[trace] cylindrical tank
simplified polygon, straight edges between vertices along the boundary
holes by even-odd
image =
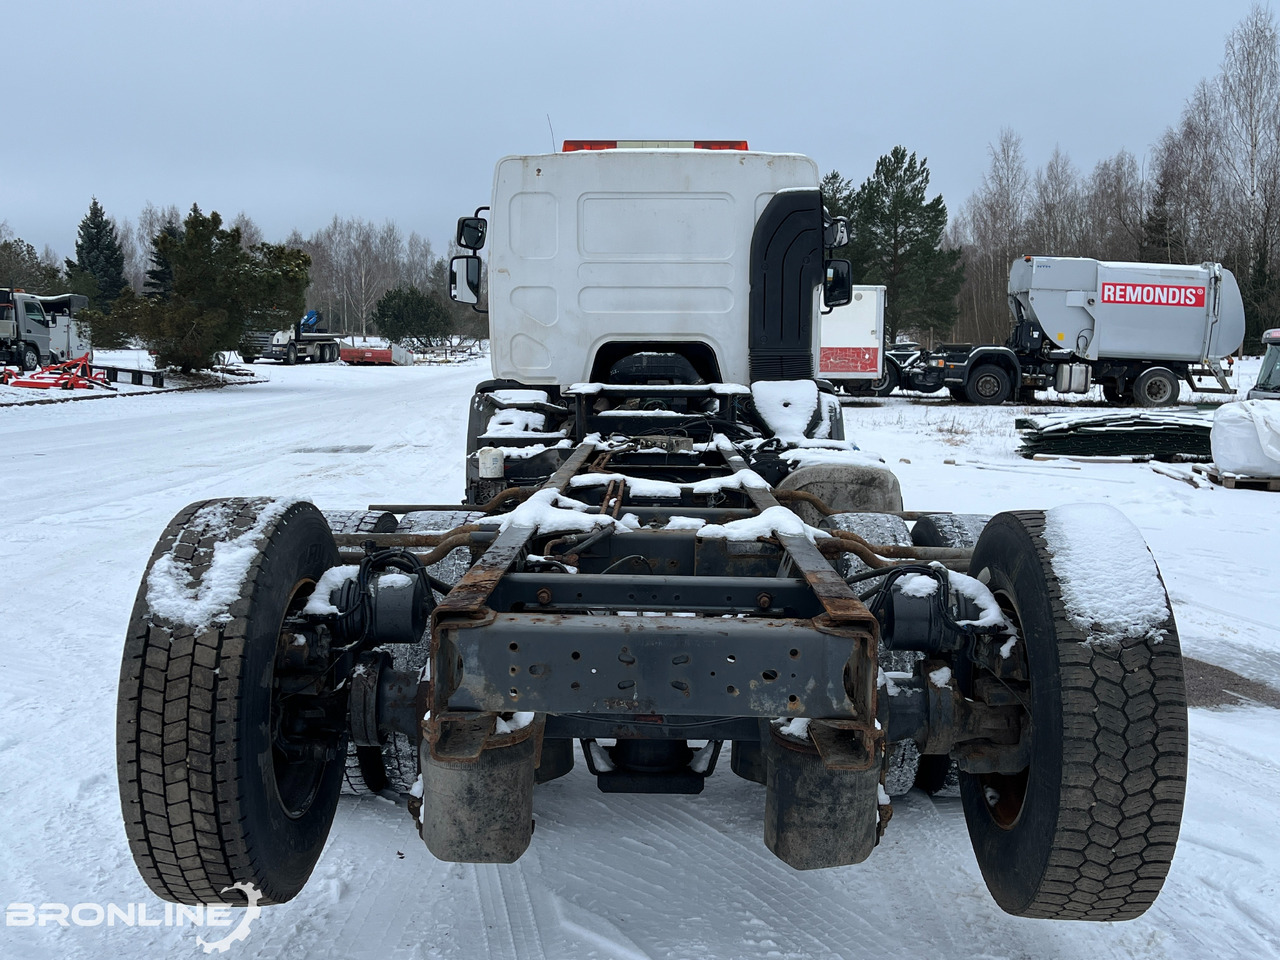
[[[1010,269],[1009,288],[1010,302],[1020,304],[1024,316],[1040,325],[1047,342],[1087,359],[1129,359],[1192,362],[1221,359],[1239,348],[1244,338],[1244,309],[1238,286],[1231,272],[1215,263],[1187,265],[1109,262],[1083,258],[1025,257],[1015,261]]]

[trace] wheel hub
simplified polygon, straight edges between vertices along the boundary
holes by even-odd
[[[987,773],[978,775],[979,782],[982,787],[989,814],[994,822],[1003,829],[1010,829],[1018,822],[1025,804],[1031,770],[1029,766],[1013,774],[999,773]],[[1004,615],[1014,626],[1020,638],[1024,637],[1023,628],[1016,608],[1011,597],[1005,591],[996,591],[994,595]],[[1014,645],[1011,655],[1021,660],[1022,674],[1029,676],[1026,660],[1027,645],[1024,638]]]
[[[272,766],[277,794],[285,814],[294,820],[305,814],[319,792],[327,766],[337,754],[342,731],[332,720],[332,673],[327,668],[327,658],[316,656],[313,640],[308,634],[295,630],[289,621],[302,610],[316,585],[314,580],[306,579],[296,584],[281,624],[273,667],[270,721]]]

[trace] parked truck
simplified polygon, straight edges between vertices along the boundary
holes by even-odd
[[[0,288],[0,364],[13,364],[26,371],[31,371],[44,364],[82,357],[90,353],[89,336],[82,323],[76,319],[76,313],[88,305],[87,297],[75,294],[48,296],[33,295],[16,288]]]
[[[249,332],[243,340],[241,354],[246,363],[252,363],[258,358],[279,360],[288,365],[294,365],[300,360],[309,360],[321,363],[336,362],[340,357],[339,341],[323,324],[322,314],[315,310],[309,310],[290,328],[274,332]]]
[[[825,306],[821,316],[818,376],[828,380],[838,388],[851,393],[874,392],[883,387],[885,380],[884,370],[886,366],[883,323],[886,287],[877,285],[853,286],[851,302],[841,307]]]
[[[1260,369],[1254,385],[1247,394],[1247,399],[1280,399],[1280,328],[1265,330],[1262,339],[1265,351]]]
[[[492,373],[470,399],[464,504],[388,503],[331,517],[300,499],[234,498],[193,503],[161,535],[141,584],[127,634],[119,689],[118,772],[125,829],[139,870],[157,895],[178,902],[218,901],[232,883],[253,883],[268,904],[300,891],[326,842],[343,778],[403,798],[427,849],[445,862],[514,862],[533,842],[534,790],[583,762],[603,792],[697,794],[728,752],[731,772],[758,785],[764,846],[798,871],[857,863],[869,856],[889,826],[893,798],[916,785],[936,791],[954,763],[976,860],[997,903],[1018,916],[1109,921],[1139,916],[1155,899],[1173,856],[1186,780],[1187,717],[1176,623],[1156,566],[1138,531],[1114,508],[1081,506],[978,517],[905,510],[897,478],[846,438],[840,404],[819,369],[819,293],[835,308],[851,298],[849,263],[827,258],[843,227],[824,215],[817,164],[802,155],[753,152],[744,144],[568,142],[561,153],[506,157],[497,164],[487,216],[460,220],[450,286],[460,303],[481,303],[481,248],[487,249]]]
[[[931,392],[946,388],[955,400],[994,405],[1012,399],[1030,399],[1036,390],[1052,388],[1061,393],[1083,393],[1100,383],[1105,400],[1154,407],[1178,402],[1180,380],[1203,392],[1232,393],[1220,362],[1239,348],[1244,336],[1244,307],[1234,275],[1219,264],[1180,265],[1109,262],[1089,259],[1027,256],[1015,260],[1010,268],[1008,298],[1015,325],[1004,346],[951,344],[923,354],[908,365],[894,365],[890,374],[903,388]],[[1212,378],[1213,384],[1198,382],[1197,378]]]

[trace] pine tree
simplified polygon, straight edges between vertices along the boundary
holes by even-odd
[[[167,301],[173,292],[173,268],[168,256],[163,251],[162,238],[167,238],[167,242],[180,243],[183,238],[183,227],[172,221],[168,221],[152,239],[151,267],[146,270],[143,292],[149,297]]]
[[[102,207],[94,196],[88,212],[79,225],[75,261],[67,261],[67,270],[70,275],[77,271],[92,277],[97,284],[97,293],[91,303],[97,309],[108,314],[113,303],[127,284],[124,272],[124,256],[116,234],[114,223],[107,218]]]
[[[1152,198],[1151,207],[1143,221],[1139,249],[1139,260],[1146,262],[1184,263],[1186,255],[1182,245],[1174,234],[1168,204],[1168,193],[1163,185],[1158,185]]]
[[[301,251],[262,242],[244,250],[239,229],[224,229],[218,212],[205,215],[194,204],[180,231],[165,229],[155,236],[156,261],[168,266],[167,295],[137,297],[130,288],[122,293],[116,310],[158,354],[161,365],[177,365],[185,371],[209,366],[217,352],[237,349],[249,329],[277,329],[302,314],[311,258]]]
[[[390,341],[420,352],[431,346],[433,341],[450,333],[450,315],[438,294],[434,290],[424,294],[415,285],[390,289],[377,303],[372,318],[379,333]]]
[[[949,331],[957,315],[956,296],[965,278],[961,250],[943,248],[943,236],[947,223],[947,211],[941,195],[926,200],[929,177],[927,162],[899,145],[877,162],[875,172],[853,194],[849,201],[850,243],[846,249],[856,283],[886,285],[885,329],[886,341],[892,343],[901,331],[940,333]]]
[[[5,232],[0,231],[0,287],[18,287],[35,294],[54,294],[60,292],[60,277],[56,262],[40,257],[32,245],[18,237],[9,238]]]

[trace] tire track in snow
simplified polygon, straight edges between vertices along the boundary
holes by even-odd
[[[522,862],[514,864],[476,864],[471,868],[481,910],[482,928],[487,948],[485,956],[491,960],[547,960],[530,890],[524,875],[526,865]]]
[[[841,893],[826,879],[813,883],[806,874],[792,871],[763,846],[762,836],[754,837],[759,849],[742,839],[739,829],[720,831],[714,822],[696,817],[679,805],[648,802],[633,804],[628,819],[645,824],[645,835],[668,837],[667,844],[676,855],[672,860],[686,859],[707,867],[728,893],[726,904],[736,913],[744,946],[812,958],[824,956],[850,958],[856,954],[841,951],[841,944],[861,955],[886,952],[896,945],[867,918],[859,914],[825,912],[819,908]],[[786,941],[807,941],[809,948],[787,948]]]

